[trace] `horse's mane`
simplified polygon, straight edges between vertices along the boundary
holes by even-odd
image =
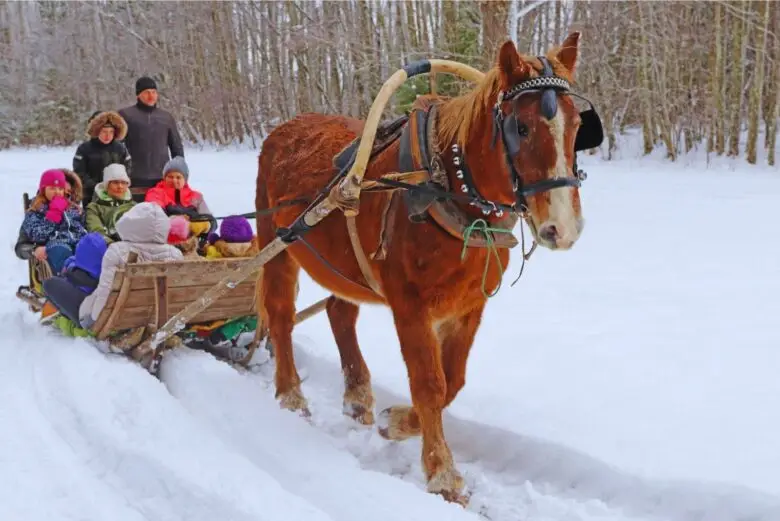
[[[492,117],[491,111],[500,90],[500,73],[497,65],[487,71],[482,81],[472,90],[460,96],[447,100],[442,104],[438,117],[438,135],[441,143],[451,143],[456,136],[459,143],[467,143],[473,125],[478,125],[487,117]],[[560,49],[556,47],[547,52],[546,56],[553,68],[554,74],[573,83],[572,73],[558,61],[557,56]],[[520,54],[521,59],[532,66],[532,74],[528,77],[535,77],[540,75],[543,68],[541,61],[537,57]]]

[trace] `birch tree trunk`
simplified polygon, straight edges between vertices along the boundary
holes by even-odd
[[[703,143],[713,153],[744,157],[751,165],[763,162],[758,146],[762,130],[767,163],[774,164],[780,102],[780,12],[775,1],[649,2],[644,0],[555,2],[542,0],[455,1],[451,0],[242,1],[160,2],[118,0],[109,2],[0,2],[0,146],[73,144],[82,139],[85,121],[94,110],[118,109],[134,102],[133,84],[140,75],[151,75],[159,81],[161,106],[173,112],[185,138],[194,142],[227,143],[249,139],[256,143],[277,125],[304,110],[364,117],[383,80],[403,63],[431,56],[458,60],[484,70],[493,66],[498,47],[509,35],[523,54],[542,53],[576,29],[583,33],[576,88],[596,103],[606,129],[605,157],[613,157],[625,130],[641,129],[645,154],[662,145],[672,160]],[[427,92],[428,82],[424,77],[390,101],[387,117],[401,113],[418,93]],[[472,85],[442,74],[433,80],[437,93],[452,97]],[[742,128],[748,129],[746,147],[739,146]]]

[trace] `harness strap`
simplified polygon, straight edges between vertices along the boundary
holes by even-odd
[[[384,294],[379,283],[375,277],[369,261],[362,246],[357,229],[356,218],[353,216],[345,216],[348,233],[358,265],[366,281],[372,290],[378,295],[384,298]]]
[[[393,222],[395,212],[389,213],[394,206],[393,202],[397,199],[396,195],[397,187],[391,187],[374,180],[366,180],[361,183],[361,191],[368,191],[389,194],[383,214],[380,235],[380,242],[376,250],[371,256],[371,260],[384,260],[392,235],[392,226],[387,229],[387,224]],[[370,262],[362,246],[357,227],[356,216],[345,216],[349,238],[358,264],[365,280],[371,289],[378,295],[384,298],[384,294],[379,283],[374,275]],[[414,183],[426,178],[427,172],[423,170],[408,172],[387,174],[382,178]]]
[[[438,104],[434,103],[424,108],[415,109],[403,134],[399,154],[400,169],[405,170],[417,169],[425,173],[425,177],[415,184],[421,185],[430,184],[445,192],[449,190],[449,182],[437,142],[438,136],[436,130]],[[471,219],[460,209],[454,200],[438,200],[430,194],[424,194],[419,191],[406,190],[404,194],[411,220],[422,222],[428,217],[442,229],[458,240],[463,241],[465,230],[471,225]],[[491,244],[499,248],[513,248],[519,244],[518,239],[511,234],[495,234],[488,232],[491,238],[478,234],[470,237],[468,243],[470,247],[488,248]],[[506,214],[495,226],[511,230],[519,218],[513,214]],[[404,145],[408,146],[409,150],[404,150]],[[463,170],[467,170],[464,163]],[[472,179],[471,186],[475,186]]]
[[[380,241],[378,247],[371,255],[372,260],[385,260],[390,243],[392,240],[394,228],[392,225],[395,219],[401,198],[397,192],[393,192],[387,204],[383,213],[380,234]]]
[[[410,116],[401,134],[399,154],[399,173],[387,174],[382,178],[402,181],[414,184],[423,184],[430,179],[427,169],[431,162],[428,146],[430,130],[430,119],[428,111],[414,110]],[[395,217],[397,204],[395,194],[396,187],[389,187],[376,181],[367,180],[361,183],[361,191],[365,188],[375,191],[391,192],[387,198],[382,216],[379,245],[371,256],[371,260],[384,260],[392,237],[392,223]],[[355,216],[345,216],[349,238],[358,264],[366,282],[376,294],[384,298],[381,286],[374,275],[371,264],[364,251],[358,232]]]

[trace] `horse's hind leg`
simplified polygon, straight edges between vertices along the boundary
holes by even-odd
[[[358,306],[335,296],[328,298],[326,309],[333,333],[339,350],[345,385],[343,406],[344,414],[348,415],[360,423],[370,425],[374,423],[374,398],[372,390],[370,373],[360,350],[356,333],[356,324],[359,310]]]
[[[271,342],[273,346],[276,363],[276,372],[275,376],[276,396],[284,408],[309,414],[307,402],[301,390],[301,381],[295,365],[292,342],[292,332],[294,325],[296,284],[300,268],[287,251],[283,251],[267,263],[265,267],[259,292],[263,322],[267,325]]]

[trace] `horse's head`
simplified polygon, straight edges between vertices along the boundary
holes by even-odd
[[[576,242],[584,226],[578,189],[585,174],[576,169],[575,151],[598,147],[603,139],[603,130],[598,115],[590,102],[570,90],[577,61],[580,32],[568,36],[560,46],[550,50],[544,58],[520,55],[511,41],[504,43],[499,50],[496,66],[491,69],[476,89],[444,104],[439,117],[439,141],[452,147],[456,168],[454,183],[486,215],[495,214],[499,216],[509,207],[524,214],[538,244],[551,249],[567,250]],[[572,98],[581,98],[591,107],[581,113]]]
[[[498,91],[494,113],[494,132],[500,139],[504,150],[506,166],[512,181],[518,207],[527,210],[530,225],[539,244],[548,248],[564,250],[571,248],[579,237],[584,225],[579,194],[580,179],[575,169],[575,143],[582,119],[569,92],[570,84],[573,80],[578,56],[579,33],[575,32],[568,36],[561,46],[549,51],[546,57],[531,57],[520,55],[511,41],[504,43],[497,56]]]

